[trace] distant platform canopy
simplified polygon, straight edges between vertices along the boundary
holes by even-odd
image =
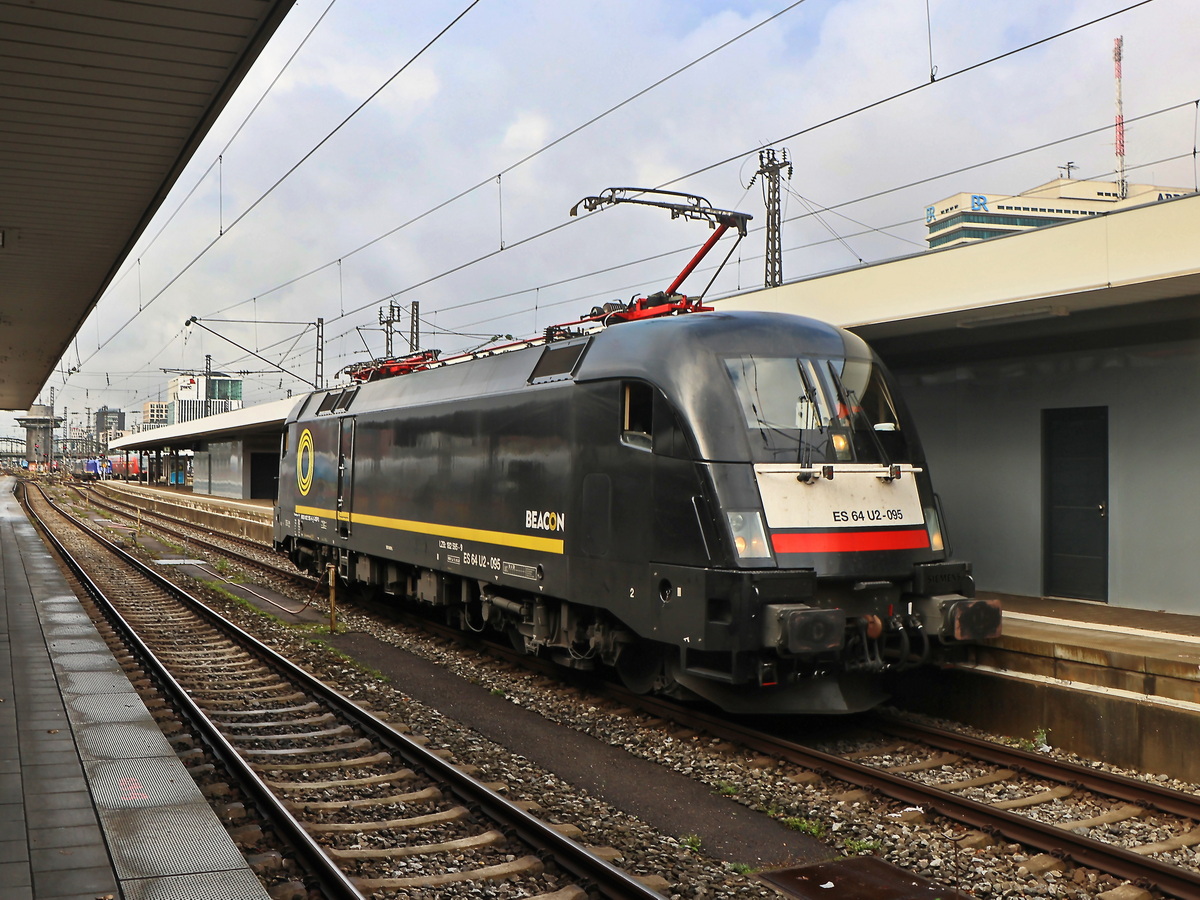
[[[893,366],[936,364],[1010,353],[1016,342],[1028,353],[1080,340],[1120,344],[1194,335],[1200,322],[1200,194],[1194,194],[946,249],[940,249],[791,282],[776,288],[745,293],[718,302],[717,308],[791,312],[846,327],[864,338]]]
[[[167,449],[193,449],[202,444],[216,440],[230,440],[256,436],[282,434],[287,417],[294,407],[304,397],[292,397],[195,420],[143,431],[117,439],[109,444],[109,454]]]

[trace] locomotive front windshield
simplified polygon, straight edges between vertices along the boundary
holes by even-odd
[[[740,356],[724,360],[736,392],[747,428],[751,431],[751,452],[756,462],[795,462],[806,466],[847,462],[887,464],[910,461],[910,455],[896,410],[880,368],[869,360],[851,359]]]

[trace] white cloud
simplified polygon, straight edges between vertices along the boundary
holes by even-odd
[[[762,217],[761,198],[743,188],[757,164],[756,147],[785,137],[795,163],[793,190],[827,205],[839,203],[1106,124],[1113,115],[1111,38],[1124,33],[1126,119],[1196,97],[1200,63],[1189,36],[1200,32],[1200,7],[1188,0],[1163,0],[963,75],[958,70],[1119,7],[1115,0],[934,1],[927,26],[925,0],[810,0],[571,137],[495,182],[496,174],[786,6],[786,2],[611,0],[582,4],[535,0],[479,4],[265,198],[264,193],[459,12],[462,5],[346,0],[335,7],[227,150],[226,142],[322,10],[298,4],[187,171],[136,254],[142,266],[110,289],[79,336],[84,370],[59,387],[59,405],[135,407],[158,391],[159,367],[203,367],[206,352],[220,368],[267,368],[216,336],[180,332],[188,315],[209,316],[240,302],[226,317],[327,322],[329,373],[383,340],[378,330],[377,306],[419,299],[429,319],[450,330],[521,332],[570,318],[601,298],[660,288],[708,235],[705,228],[642,209],[616,208],[523,245],[521,240],[564,224],[573,202],[611,185],[665,184]],[[1102,175],[1112,168],[1112,133],[1104,133],[847,207],[843,213],[875,227],[917,218],[928,202],[961,190],[1019,190],[1049,179],[1069,159],[1081,175]],[[1191,152],[1195,111],[1189,110],[1128,126],[1129,166]],[[807,218],[785,224],[785,273],[790,277],[855,262],[818,222]],[[290,347],[301,326],[212,326],[252,349]],[[751,233],[721,290],[761,280],[762,233]],[[855,254],[871,259],[913,250],[912,244],[876,235],[849,240]],[[1192,159],[1185,157],[1133,175],[1172,185],[1193,183]],[[149,238],[223,149],[223,161],[148,250]],[[912,87],[914,93],[831,125],[809,130],[825,120]],[[289,368],[311,369],[311,332],[287,356]],[[591,277],[579,276],[673,249],[677,256]],[[101,352],[95,347],[159,292],[161,296]],[[247,395],[269,400],[281,377],[263,375]],[[844,234],[858,229],[835,214],[824,219]],[[447,350],[471,341],[443,334],[437,341]],[[911,241],[924,236],[920,221],[900,229]],[[463,308],[465,302],[512,293],[514,297]],[[939,81],[929,85],[930,41]]]
[[[545,115],[534,112],[520,112],[507,129],[501,142],[501,149],[506,152],[521,154],[529,153],[545,145],[551,138],[551,124]]]

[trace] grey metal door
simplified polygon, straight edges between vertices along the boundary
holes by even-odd
[[[1108,408],[1104,406],[1043,410],[1042,432],[1043,452],[1043,506],[1044,566],[1043,589],[1045,595],[1104,601],[1108,600]]]
[[[342,538],[348,538],[351,532],[351,520],[353,489],[353,474],[355,419],[351,417],[344,417],[340,423],[340,431],[337,484],[337,514],[339,534]]]

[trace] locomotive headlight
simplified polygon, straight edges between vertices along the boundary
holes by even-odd
[[[832,444],[836,455],[839,460],[848,458],[849,452],[849,442],[847,436],[841,433],[835,433],[831,434]]]
[[[760,512],[727,512],[727,519],[739,559],[771,559],[771,553],[767,539],[767,534]]]
[[[924,511],[931,549],[935,551],[943,551],[945,546],[940,517],[935,506],[925,507]]]

